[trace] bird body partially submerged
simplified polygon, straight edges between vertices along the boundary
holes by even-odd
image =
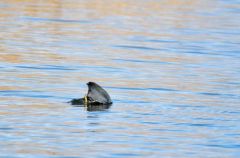
[[[85,98],[75,99],[74,99],[70,101],[72,105],[108,105],[112,104],[112,101],[108,93],[99,85],[93,82],[89,82],[87,83],[88,87],[88,92],[86,96],[83,97]]]

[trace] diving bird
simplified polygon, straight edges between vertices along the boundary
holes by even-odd
[[[88,88],[88,93],[83,98],[77,99],[73,99],[69,102],[73,105],[87,105],[85,106],[92,105],[108,105],[112,104],[112,101],[109,95],[101,86],[96,83],[92,82],[88,82],[87,84]]]

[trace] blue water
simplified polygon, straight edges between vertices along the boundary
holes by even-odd
[[[240,157],[240,28],[240,4],[238,0],[219,1],[215,0],[185,1],[180,0],[166,1],[95,1],[64,0],[60,1],[34,1],[1,0],[0,5],[0,143],[0,157],[6,158],[39,157],[73,158],[86,157],[184,157],[235,158]],[[92,108],[72,106],[67,102],[73,98],[80,98],[87,93],[87,81],[93,81],[104,87],[109,93],[114,103],[109,107]]]

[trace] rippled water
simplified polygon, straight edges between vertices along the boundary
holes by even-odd
[[[1,0],[0,5],[0,135],[0,157],[72,157],[201,157],[240,157],[240,51],[240,4],[238,0],[200,0],[140,1],[134,0],[130,1],[110,0],[97,1],[63,0],[59,1],[51,0]],[[114,103],[109,109],[93,109],[81,107],[73,107],[67,103],[70,99],[81,97],[87,92],[87,81],[94,81],[103,86],[110,94]]]

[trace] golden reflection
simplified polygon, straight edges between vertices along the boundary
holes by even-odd
[[[18,64],[17,63],[47,65],[58,65],[60,64],[86,66],[121,68],[126,68],[133,72],[124,77],[115,75],[110,77],[106,76],[100,78],[90,71],[82,73],[65,72],[64,76],[76,76],[76,82],[80,81],[84,83],[90,80],[100,80],[100,82],[111,82],[114,78],[116,86],[133,87],[139,87],[160,86],[186,90],[199,90],[207,81],[202,81],[198,74],[194,77],[190,77],[193,81],[184,82],[178,79],[183,72],[187,75],[190,69],[182,66],[160,65],[154,68],[150,72],[151,66],[157,66],[150,62],[149,67],[141,67],[141,63],[128,62],[118,63],[111,59],[119,58],[136,59],[144,61],[156,61],[183,65],[190,64],[200,64],[212,59],[203,58],[201,57],[195,58],[191,56],[180,54],[169,55],[165,52],[146,54],[148,53],[141,53],[137,50],[111,49],[111,45],[116,45],[124,39],[130,36],[141,36],[155,38],[170,38],[180,40],[184,40],[186,37],[165,31],[165,28],[184,28],[189,25],[189,21],[193,20],[202,26],[208,25],[205,20],[194,14],[187,13],[201,9],[214,9],[210,2],[206,3],[197,1],[184,0],[142,1],[112,1],[108,0],[78,1],[74,1],[42,0],[4,0],[0,2],[7,6],[2,8],[2,12],[0,22],[5,26],[0,38],[2,42],[0,45],[1,50],[8,53],[0,54],[0,62],[4,62]],[[108,20],[106,25],[104,21],[99,24],[89,24],[81,23],[81,20],[93,20],[98,19],[102,20],[112,18],[112,20]],[[157,75],[164,74],[157,77],[165,77],[169,79],[160,82],[150,78],[146,81],[144,77]],[[135,77],[135,79],[129,80],[129,76],[134,74],[139,68],[146,76]],[[169,47],[163,44],[141,43],[144,46],[149,46],[154,48]],[[97,42],[93,46],[83,47],[80,42],[87,40]],[[19,77],[34,78],[39,77],[25,73],[24,75],[16,75]],[[194,36],[192,40],[201,40],[205,36]],[[67,41],[75,40],[74,45],[68,45]],[[73,22],[64,22],[60,20],[73,20]],[[94,56],[91,54],[89,50],[94,50]],[[114,21],[117,21],[119,26],[115,26]],[[72,55],[70,54],[75,52],[82,53]],[[154,28],[159,31],[151,32]],[[129,46],[130,41],[125,41]],[[46,75],[41,78],[50,77]],[[135,30],[136,27],[141,29]],[[48,82],[54,82],[54,80]]]
[[[123,15],[132,16],[148,16],[148,13],[154,14],[157,16],[161,15],[160,13],[177,11],[178,9],[185,10],[194,9],[202,6],[198,6],[203,4],[196,1],[185,0],[185,1],[176,0],[172,0],[168,1],[167,0],[159,1],[125,1],[127,0],[121,1],[102,0],[84,1],[74,1],[74,3],[70,3],[69,1],[47,0],[4,0],[1,2],[7,5],[12,5],[12,7],[3,8],[9,11],[12,10],[18,11],[20,13],[15,16],[22,15],[34,17],[40,15],[48,14],[47,17],[61,17],[65,14],[73,14],[79,11],[84,10],[90,10],[89,14],[75,14],[74,18],[81,16],[91,16],[88,18],[100,17],[118,15],[125,16]],[[65,9],[73,9],[74,13],[68,12],[64,12]],[[170,15],[165,15],[168,16]]]
[[[0,62],[4,62],[15,63],[21,63],[22,61],[21,55],[19,54],[0,54]]]
[[[25,88],[26,87],[18,86],[0,86],[0,91],[5,91],[18,90]]]

